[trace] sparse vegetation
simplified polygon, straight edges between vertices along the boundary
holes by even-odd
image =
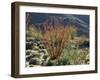
[[[74,25],[66,25],[66,26],[60,23],[59,22],[54,16],[55,21],[54,19],[53,22],[53,24],[51,25],[48,24],[48,21],[44,22],[42,28],[43,26],[43,30],[41,32],[37,29],[35,25],[31,25],[26,28],[26,67],[41,66],[53,66],[70,65],[74,65],[89,64],[89,39],[83,35],[81,36],[77,36],[77,30]],[[27,24],[28,26],[28,23]]]

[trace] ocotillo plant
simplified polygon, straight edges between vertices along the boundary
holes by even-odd
[[[48,20],[43,24],[43,31],[42,35],[43,35],[44,44],[51,59],[55,59],[59,58],[59,55],[60,57],[62,53],[63,55],[63,50],[66,46],[69,41],[70,41],[72,33],[76,31],[76,29],[72,27],[75,27],[71,25],[67,26],[66,26],[59,21],[60,20],[55,17],[53,17],[51,24],[50,24]]]

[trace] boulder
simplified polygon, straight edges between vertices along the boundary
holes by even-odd
[[[26,51],[28,49],[32,49],[33,45],[33,43],[31,42],[26,42]]]
[[[40,58],[33,58],[29,60],[29,65],[40,65],[42,62],[38,59]]]

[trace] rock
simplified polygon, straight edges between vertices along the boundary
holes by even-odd
[[[30,55],[31,54],[31,50],[26,50],[26,55]]]
[[[31,53],[37,53],[39,51],[35,50],[31,50]]]
[[[45,50],[44,49],[40,49],[39,52],[40,53],[44,53],[45,55]]]
[[[40,44],[39,47],[41,49],[45,49],[44,45],[42,44]]]
[[[37,52],[39,51],[34,52],[36,51],[32,51],[31,54],[34,56],[32,57],[36,57],[40,58],[41,55]]]
[[[36,43],[40,45],[42,43],[40,41],[36,41],[38,42]]]
[[[39,45],[35,42],[32,44],[35,46]]]
[[[31,42],[26,42],[26,51],[28,49],[32,49],[33,45],[33,43]]]
[[[37,46],[33,46],[34,51],[35,50],[39,50],[39,47]]]
[[[26,62],[25,66],[28,67],[29,66],[29,62]]]
[[[39,39],[35,39],[35,41],[41,41]]]
[[[32,57],[33,59],[33,55],[28,55],[30,56],[26,56],[26,61],[29,61]]]
[[[31,60],[30,58],[29,65],[33,64],[34,65],[40,65],[42,62],[37,58],[32,58]]]
[[[70,48],[71,46],[71,48],[76,49],[76,45],[72,44],[71,44]]]
[[[27,42],[31,42],[34,41],[34,38],[32,37],[27,37],[26,40]]]

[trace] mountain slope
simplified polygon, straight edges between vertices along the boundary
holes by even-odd
[[[47,22],[50,26],[51,24],[52,26],[53,22],[57,22],[57,20],[59,24],[63,24],[64,26],[68,25],[72,24],[70,25],[75,25],[78,30],[78,35],[84,35],[88,37],[89,37],[89,16],[87,15],[78,15],[64,14],[53,14],[39,13],[31,13],[30,16],[30,23],[28,24],[32,25],[30,24],[34,24],[37,28],[42,29],[43,23]]]

